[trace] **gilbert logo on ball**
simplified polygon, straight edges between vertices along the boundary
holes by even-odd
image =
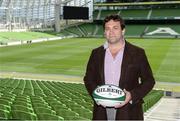
[[[106,107],[113,107],[119,104],[120,103],[124,102],[125,98],[125,94],[123,90],[116,86],[112,85],[103,85],[98,87],[93,91],[93,95],[92,93],[94,99],[96,102],[96,103]]]

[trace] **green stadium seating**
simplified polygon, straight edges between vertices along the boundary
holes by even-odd
[[[19,94],[23,94],[23,89],[19,88],[17,88],[12,91],[13,93],[18,95]]]
[[[12,116],[13,121],[14,119],[17,120],[37,120],[37,118],[36,114],[22,111],[20,110],[13,110],[12,112],[11,110]]]
[[[37,107],[42,108],[46,108],[51,109],[51,108],[48,104],[44,103],[32,103],[32,107],[34,108]]]
[[[51,105],[51,106],[54,111],[63,110],[68,110],[70,109],[63,104],[60,105]]]
[[[47,106],[47,103],[43,100],[31,100],[31,103],[34,104],[38,103],[39,104],[46,104]]]
[[[146,25],[127,25],[126,27],[125,36],[138,37],[140,37],[143,33],[146,27]],[[138,28],[138,29],[137,30],[137,28]]]
[[[54,115],[46,113],[37,113],[38,119],[39,120],[59,120],[57,121],[61,120],[64,120],[64,118],[59,116]]]
[[[66,120],[85,120],[86,121],[88,119],[78,116],[64,116],[63,118]]]
[[[104,33],[102,25],[96,25],[98,26],[98,30],[97,33],[94,34],[99,37],[103,37],[103,33]]]
[[[11,107],[7,105],[1,104],[0,105],[0,109],[3,110],[10,111]]]
[[[55,116],[56,112],[48,108],[42,107],[33,107],[33,108],[35,112],[36,113],[40,114],[41,113],[53,114],[52,115],[54,114]]]
[[[8,89],[17,90],[19,91],[12,92],[10,93],[6,91],[7,88],[4,88],[3,93],[1,90],[0,93],[0,119],[6,119],[29,120],[54,120],[88,120],[92,119],[93,101],[92,99],[87,92],[83,84],[66,83],[60,82],[52,82],[38,81],[28,80],[0,79],[0,86],[4,85],[5,86],[9,88]],[[143,105],[143,108],[144,112],[148,110],[151,107],[162,97],[163,93],[164,92],[160,91],[154,90],[156,91],[152,91],[144,98],[145,102]],[[31,93],[27,94],[22,93],[25,88],[28,89],[33,88],[33,93],[38,95],[32,95]],[[33,87],[30,86],[31,82]],[[13,86],[16,85],[16,87]],[[50,93],[47,92],[50,91]]]
[[[32,107],[31,102],[24,101],[20,100],[21,101],[16,100],[18,101],[14,101],[13,104],[14,105],[18,105],[31,108]]]
[[[74,35],[83,36],[83,35],[79,29],[75,26],[67,28],[64,30]]]
[[[11,107],[12,112],[14,110],[18,110],[26,112],[33,113],[34,112],[32,108],[23,106],[21,105],[17,105],[13,104]]]
[[[10,117],[10,112],[6,110],[0,109],[0,120],[7,119],[11,118]]]
[[[31,101],[38,100],[43,101],[44,100],[43,97],[39,96],[30,96]]]
[[[100,10],[94,10],[93,13],[93,19],[95,20],[99,18],[97,18],[99,11]]]
[[[34,94],[37,96],[45,96],[44,92],[40,90],[34,90]]]
[[[14,99],[11,97],[1,96],[0,99],[5,100],[12,102]]]
[[[44,100],[48,102],[49,102],[53,101],[51,102],[56,101],[58,100],[54,97],[48,96],[49,97],[45,97]]]
[[[84,108],[91,110],[92,112],[93,108],[93,105],[87,105],[83,107],[86,107]]]
[[[65,117],[71,116],[76,117],[74,116],[79,116],[79,114],[74,112],[70,110],[62,109],[58,109],[60,110],[56,111],[56,115],[63,117],[65,119],[67,118]]]
[[[2,99],[0,99],[0,104],[7,105],[7,106],[11,106],[12,102],[8,100]]]
[[[152,12],[151,18],[162,19],[166,19],[164,18],[168,19],[166,18],[173,19],[175,17],[179,17],[180,10],[178,8],[176,9],[177,8],[173,9],[164,9],[160,8],[162,9],[153,9]]]
[[[21,101],[30,103],[30,99],[29,96],[25,95],[20,95],[22,96],[17,95],[19,96],[16,96],[14,101]]]
[[[82,117],[88,119],[92,119],[92,114],[93,116],[92,112],[76,112]]]
[[[2,93],[1,98],[5,98],[4,97],[8,99],[9,100],[14,100],[16,95],[12,93],[4,92],[6,93]]]
[[[23,94],[28,95],[33,95],[34,93],[32,92],[35,92],[31,89],[25,89],[23,92]]]
[[[148,9],[124,9],[126,10],[121,10],[121,11],[120,15],[125,19],[147,19],[148,14],[150,10]]]
[[[92,117],[92,112],[88,109],[86,109],[82,107],[71,107],[70,109],[75,112],[79,114],[79,116],[89,119],[93,118]]]
[[[86,24],[82,24],[77,27],[81,28],[81,31],[82,29],[84,33],[88,38],[88,36],[92,36],[94,32],[95,28],[95,24],[89,23],[84,23]]]
[[[62,105],[62,103],[58,101],[47,101],[49,105]]]

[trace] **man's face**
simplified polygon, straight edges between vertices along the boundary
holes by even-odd
[[[107,40],[109,44],[116,44],[117,43],[121,40],[122,36],[122,30],[120,24],[120,22],[118,21],[111,20],[105,24],[105,29],[104,33]]]

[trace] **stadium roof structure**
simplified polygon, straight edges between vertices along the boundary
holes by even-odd
[[[60,17],[62,13],[62,6],[66,5],[69,6],[80,6],[86,4],[86,2],[89,0],[0,0],[0,31],[13,31],[18,29],[20,31],[28,30],[34,28],[53,28],[56,23],[56,16]]]

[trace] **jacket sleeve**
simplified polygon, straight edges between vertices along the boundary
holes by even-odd
[[[84,78],[84,82],[85,86],[87,89],[88,93],[92,96],[92,93],[97,86],[97,71],[96,67],[97,69],[96,63],[97,61],[95,55],[95,51],[93,50],[91,54],[87,65],[86,72]]]
[[[150,66],[146,55],[144,49],[142,52],[141,50],[140,59],[140,74],[139,72],[140,76],[141,82],[138,87],[137,87],[130,91],[131,92],[132,100],[133,103],[137,103],[145,97],[145,95],[151,91],[155,83],[154,77],[153,76],[152,71]]]

